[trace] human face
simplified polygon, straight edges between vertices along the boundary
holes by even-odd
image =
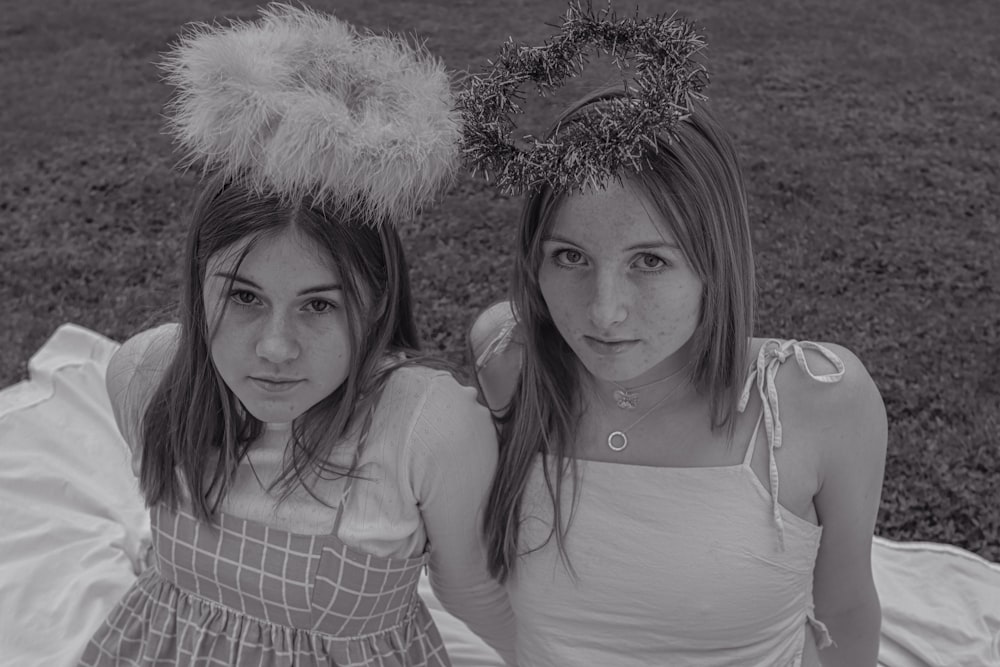
[[[204,284],[204,299],[209,325],[219,322],[211,341],[211,357],[223,380],[251,415],[265,423],[289,423],[336,390],[348,376],[351,353],[348,315],[345,309],[341,275],[330,259],[320,256],[315,244],[295,230],[286,230],[274,236],[261,237],[236,271],[235,263],[245,243],[218,253],[209,259]]]
[[[686,362],[689,342],[699,321],[703,283],[692,270],[666,225],[646,196],[629,185],[614,182],[605,189],[567,196],[558,206],[547,235],[542,240],[543,259],[538,273],[542,295],[557,329],[583,365],[595,378],[622,383],[655,380],[681,368]]]

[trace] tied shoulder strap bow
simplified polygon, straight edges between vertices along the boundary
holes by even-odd
[[[841,380],[845,372],[845,366],[842,360],[832,351],[820,344],[806,341],[768,339],[763,343],[747,377],[737,408],[742,413],[746,408],[754,384],[761,398],[763,415],[769,450],[769,474],[773,516],[777,528],[780,548],[784,550],[784,524],[779,510],[778,495],[779,482],[774,453],[782,445],[782,430],[778,397],[775,379],[778,369],[783,362],[792,356],[801,370],[814,380],[823,383],[835,383]],[[833,373],[817,374],[811,369],[806,361],[805,350],[817,351],[837,369]]]

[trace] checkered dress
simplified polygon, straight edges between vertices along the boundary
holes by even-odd
[[[354,550],[336,537],[342,515],[342,501],[332,535],[295,534],[222,513],[216,525],[209,525],[189,513],[158,506],[151,511],[154,565],[146,570],[123,597],[85,649],[80,665],[88,667],[134,665],[171,667],[179,665],[204,667],[257,665],[299,667],[319,665],[396,667],[451,665],[441,637],[417,591],[421,568],[427,563],[427,554],[410,558],[378,557]]]

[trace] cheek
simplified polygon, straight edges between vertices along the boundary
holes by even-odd
[[[700,282],[689,286],[684,295],[682,308],[683,307],[690,327],[696,327],[701,318],[701,312],[703,300],[703,289]]]
[[[231,306],[225,308],[219,307],[206,311],[207,318],[205,323],[214,346],[217,341],[240,341],[250,337],[251,327],[254,319],[237,307]]]
[[[655,326],[662,336],[691,335],[696,327],[700,318],[701,298],[700,289],[692,289],[685,287],[661,291],[655,295],[651,295],[643,301],[648,305],[643,309],[646,320],[651,326]]]
[[[237,369],[239,358],[238,350],[239,344],[233,337],[236,332],[230,332],[224,321],[219,324],[210,342],[209,349],[212,361],[222,377],[226,380],[230,379]]]
[[[214,355],[219,339],[228,340],[234,335],[240,333],[241,327],[233,326],[233,320],[239,317],[239,311],[232,304],[228,304],[226,299],[221,298],[218,294],[204,293],[203,298],[203,304],[207,334],[211,342],[210,347]]]
[[[243,311],[231,306],[224,308],[218,306],[213,309],[206,309],[210,356],[223,379],[227,381],[254,367],[256,360],[256,342],[254,320]],[[221,318],[217,317],[221,313]]]
[[[351,356],[349,349],[349,340],[345,337],[336,344],[327,344],[322,347],[322,356],[325,361],[325,366],[337,369],[346,368],[350,362]]]
[[[341,374],[346,374],[352,355],[349,326],[345,320],[316,328],[310,335],[311,340],[309,346],[312,351],[313,361],[311,362],[315,367],[327,369],[328,373]]]
[[[539,287],[550,316],[558,329],[564,334],[572,319],[572,315],[577,309],[574,304],[575,295],[569,281],[558,275],[552,275],[558,269],[550,269],[541,271],[539,277]]]

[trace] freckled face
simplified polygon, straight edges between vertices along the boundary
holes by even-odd
[[[223,314],[211,343],[211,356],[224,382],[253,416],[265,423],[284,423],[292,421],[338,388],[348,376],[351,357],[349,323],[345,307],[340,273],[330,260],[319,255],[312,242],[293,229],[274,236],[261,238],[236,271],[235,261],[244,245],[222,251],[208,261],[203,293],[209,325],[213,325],[221,310]]]
[[[660,214],[642,193],[628,185],[612,183],[604,190],[568,196],[559,206],[542,246],[544,257],[538,274],[542,294],[556,327],[587,370],[598,379],[620,382],[654,380],[682,367],[688,360],[686,343],[690,340],[699,320],[703,283],[691,268],[662,220],[653,219]]]

